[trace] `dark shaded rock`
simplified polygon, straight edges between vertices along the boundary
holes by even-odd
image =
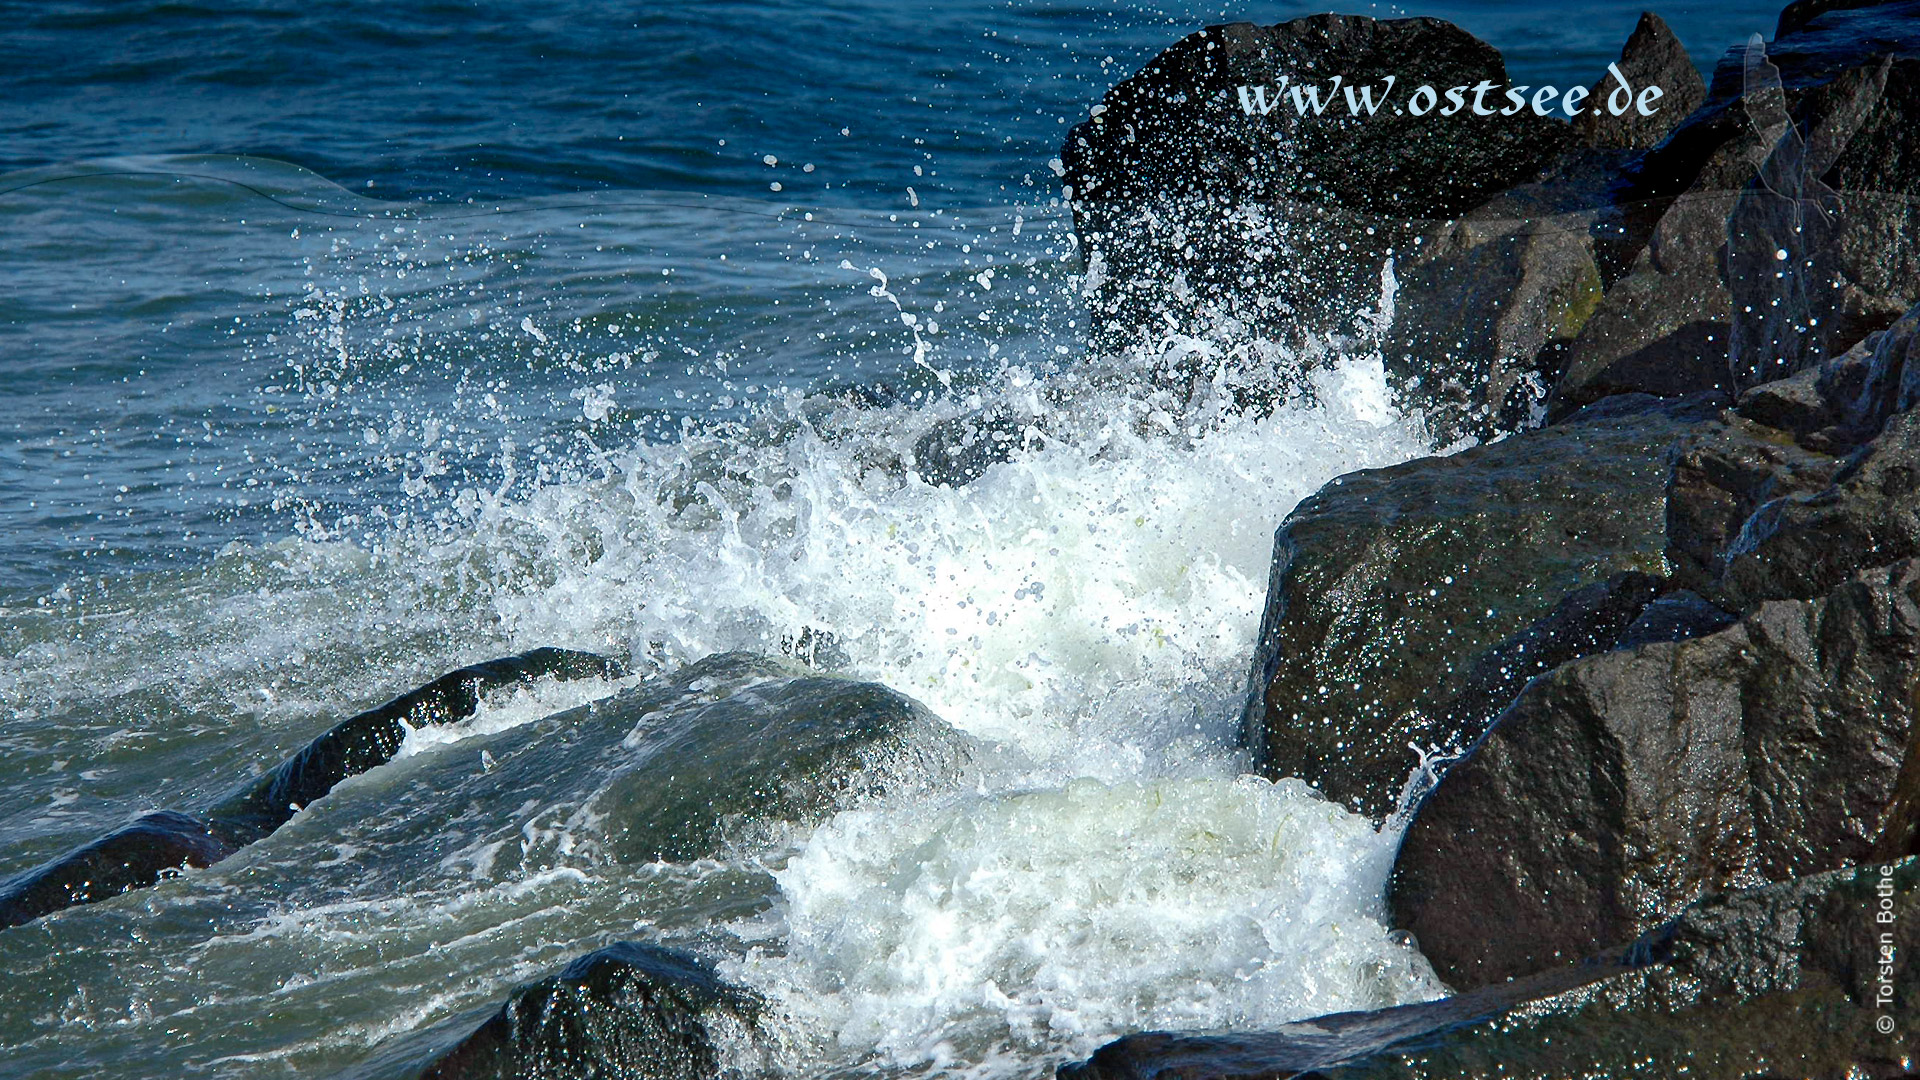
[[[1596,255],[1609,292],[1582,333],[1570,346],[1553,408],[1554,416],[1613,392],[1682,393],[1720,382],[1737,391],[1782,378],[1841,351],[1890,322],[1920,297],[1920,247],[1915,196],[1920,196],[1920,157],[1910,150],[1920,132],[1920,4],[1900,3],[1785,20],[1793,27],[1768,48],[1755,44],[1731,50],[1719,64],[1704,105],[1629,169],[1616,195],[1620,212],[1596,230]]]
[[[157,883],[167,873],[186,866],[207,867],[235,851],[234,846],[214,834],[204,821],[172,811],[157,811],[45,864],[0,883],[0,928],[17,926],[65,908],[98,901]]]
[[[1691,591],[1680,590],[1661,597],[1644,608],[1613,644],[1619,648],[1630,648],[1653,643],[1681,641],[1714,633],[1740,620],[1738,616],[1714,605]]]
[[[1440,122],[1398,111],[1416,86],[1502,86],[1507,74],[1497,51],[1453,25],[1434,19],[1377,20],[1358,16],[1318,15],[1268,27],[1242,23],[1207,28],[1181,40],[1108,92],[1088,120],[1071,129],[1062,152],[1065,187],[1088,271],[1086,290],[1097,328],[1120,343],[1133,328],[1171,320],[1184,331],[1222,317],[1276,335],[1301,320],[1345,328],[1359,297],[1375,295],[1388,251],[1410,249],[1414,237],[1537,173],[1569,143],[1566,124],[1525,111],[1512,117],[1459,114]],[[1376,114],[1352,115],[1344,95],[1366,89],[1385,100]],[[1309,85],[1322,94],[1323,113],[1313,110],[1304,88]],[[1245,86],[1252,114],[1239,99]]]
[[[1832,485],[1814,493],[1790,495],[1767,502],[1748,519],[1727,549],[1720,591],[1742,605],[1769,599],[1815,597],[1862,568],[1920,554],[1920,412],[1897,415],[1877,438],[1853,454],[1833,477]]]
[[[1453,767],[1420,808],[1405,837],[1389,891],[1395,922],[1415,934],[1440,975],[1456,987],[1474,987],[1551,967],[1644,932],[1702,896],[1746,881],[1787,879],[1916,848],[1901,819],[1920,775],[1902,765],[1920,752],[1913,719],[1920,686],[1920,564],[1907,562],[1862,574],[1819,600],[1766,603],[1727,630],[1691,640],[1643,645],[1577,660],[1531,682],[1467,758]]]
[[[1845,455],[1861,441],[1848,418],[1848,404],[1861,397],[1868,368],[1869,345],[1884,336],[1876,333],[1847,353],[1787,378],[1753,387],[1741,395],[1735,407],[1736,414],[1759,425],[1781,431],[1801,447],[1828,455]]]
[[[1490,1076],[1553,1080],[1574,1076],[1681,1075],[1720,1080],[1792,1075],[1830,1080],[1911,1075],[1910,1027],[1920,1008],[1913,977],[1920,967],[1920,860],[1908,859],[1883,866],[1864,866],[1703,900],[1629,947],[1610,950],[1586,961],[1434,1002],[1366,1013],[1334,1014],[1261,1033],[1205,1036],[1152,1033],[1130,1036],[1101,1048],[1089,1061],[1061,1068],[1061,1080],[1371,1080],[1478,1080]],[[1882,1015],[1895,1022],[1890,1033],[1876,1029]]]
[[[1487,717],[1460,728],[1442,720],[1448,705],[1466,693],[1474,660],[1548,613],[1561,596],[1625,570],[1662,570],[1667,450],[1703,422],[1689,403],[1531,431],[1457,454],[1339,477],[1297,507],[1279,530],[1245,724],[1246,738],[1265,774],[1303,777],[1334,799],[1378,819],[1391,811],[1416,760],[1410,742],[1425,747],[1471,744]]]
[[[1591,85],[1587,108],[1572,120],[1573,135],[1585,146],[1603,149],[1645,150],[1659,143],[1669,132],[1703,103],[1707,86],[1678,38],[1657,14],[1644,11],[1623,48],[1617,65],[1633,89],[1625,98],[1635,101],[1642,88],[1659,87],[1664,95],[1648,104],[1654,115],[1644,116],[1631,107],[1621,115],[1604,106],[1621,87],[1610,75]]]
[[[1439,710],[1440,724],[1444,730],[1474,734],[1484,732],[1529,680],[1571,660],[1610,649],[1658,598],[1665,584],[1661,578],[1638,571],[1626,571],[1566,595],[1549,613],[1481,655],[1467,671],[1462,692]]]
[[[1634,207],[1623,226],[1627,235],[1645,235],[1682,190],[1701,200],[1726,192],[1736,196],[1726,214],[1725,280],[1731,305],[1730,369],[1738,389],[1777,379],[1845,349],[1920,299],[1920,244],[1915,244],[1915,196],[1920,194],[1920,156],[1912,152],[1920,117],[1920,4],[1899,3],[1820,13],[1763,48],[1756,43],[1731,50],[1720,62],[1706,104],[1638,165],[1622,199]]]
[[[1681,586],[1710,597],[1720,597],[1719,580],[1725,568],[1725,555],[1749,518],[1763,504],[1789,495],[1823,490],[1842,464],[1836,458],[1803,448],[1783,432],[1735,416],[1703,427],[1692,435],[1674,460],[1668,488],[1666,557],[1672,579]]]
[[[1859,444],[1878,435],[1892,417],[1920,406],[1920,358],[1915,357],[1916,341],[1920,341],[1920,307],[1914,308],[1881,333],[1872,336],[1819,370],[1817,390],[1822,403],[1838,402],[1838,430],[1828,437],[1839,443]]]
[[[1058,1080],[1183,1080],[1311,1076],[1316,1069],[1393,1052],[1411,1042],[1416,1045],[1505,1015],[1519,1006],[1547,998],[1660,961],[1665,952],[1638,944],[1523,979],[1433,1001],[1371,1011],[1331,1014],[1284,1026],[1272,1032],[1199,1035],[1151,1032],[1127,1036],[1100,1048],[1089,1060],[1057,1069]]]
[[[754,993],[723,982],[707,963],[681,951],[632,942],[619,942],[575,960],[557,975],[518,988],[489,1020],[418,1074],[419,1080],[508,1080],[536,1076],[546,1080],[585,1080],[616,1077],[622,1080],[713,1080],[728,1073],[722,1050],[727,1041],[745,1039],[764,1005]]]
[[[1828,11],[1879,6],[1888,0],[1794,0],[1782,10],[1776,25],[1775,38],[1784,37],[1794,33],[1819,16]]]
[[[1617,287],[1604,317],[1566,348],[1566,370],[1561,374],[1548,415],[1553,419],[1609,396],[1628,393],[1644,393],[1664,397],[1683,397],[1701,392],[1724,391],[1731,385],[1726,370],[1725,350],[1729,332],[1728,322],[1701,319],[1666,328],[1658,321],[1642,321],[1645,309],[1633,302],[1635,294],[1644,289],[1663,312],[1672,310],[1674,301],[1663,292],[1673,284],[1651,276],[1632,280]]]
[[[1186,194],[1217,200],[1260,202],[1275,197],[1387,216],[1410,218],[1450,217],[1531,176],[1567,142],[1567,126],[1525,112],[1513,117],[1458,114],[1445,123],[1392,111],[1418,85],[1445,87],[1507,82],[1499,52],[1450,23],[1430,18],[1384,20],[1327,13],[1262,28],[1247,22],[1211,27],[1182,39],[1106,94],[1099,113],[1071,130],[1062,156],[1075,203],[1136,202],[1166,194]],[[1283,75],[1325,86],[1334,74],[1354,88],[1381,85],[1392,75],[1396,94],[1376,115],[1351,116],[1338,92],[1323,114],[1302,111],[1278,94],[1271,112],[1248,116],[1238,97],[1240,86],[1274,89]],[[1392,168],[1353,168],[1355,162],[1395,162]]]
[[[308,804],[320,798],[342,780],[389,761],[403,742],[407,728],[455,722],[473,716],[483,692],[545,676],[567,679],[621,676],[626,667],[618,661],[589,653],[548,647],[461,668],[381,706],[341,722],[270,772],[246,784],[220,802],[210,814],[212,828],[236,846],[250,843],[272,832]]]

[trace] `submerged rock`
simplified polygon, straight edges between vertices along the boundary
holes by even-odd
[[[1920,684],[1920,564],[1912,561],[1861,574],[1823,599],[1765,603],[1727,630],[1690,640],[1652,643],[1577,660],[1531,682],[1467,758],[1452,768],[1420,809],[1406,833],[1389,890],[1395,923],[1415,934],[1443,980],[1469,988],[1539,971],[1634,937],[1704,895],[1742,883],[1784,879],[1918,851],[1912,815],[1920,795],[1920,734],[1913,711]]]
[[[1472,744],[1503,705],[1498,680],[1474,679],[1475,660],[1548,614],[1562,596],[1625,571],[1659,574],[1665,540],[1666,450],[1705,422],[1698,407],[1685,406],[1624,413],[1526,433],[1457,454],[1343,476],[1300,504],[1280,527],[1245,721],[1246,738],[1265,774],[1305,778],[1332,798],[1379,820],[1392,810],[1417,759],[1409,744],[1442,748]],[[1579,654],[1578,634],[1563,634],[1571,654]],[[1638,614],[1629,609],[1614,632]],[[1480,708],[1461,708],[1477,694]]]
[[[638,688],[587,707],[582,722],[619,735],[618,753],[588,808],[606,819],[607,841],[619,858],[635,862],[681,861],[710,855],[754,829],[790,823],[810,827],[833,813],[903,785],[946,783],[957,779],[972,762],[972,743],[914,700],[879,684],[793,671],[767,659],[746,654],[722,654],[681,670],[666,688]],[[662,701],[662,694],[676,691],[678,700]],[[501,756],[500,769],[512,768]]]
[[[417,1074],[417,1080],[515,1080],[522,1077],[563,1080],[617,1077],[621,1080],[711,1080],[729,1074],[724,1051],[730,1043],[746,1043],[764,1003],[754,993],[722,981],[708,963],[681,951],[633,942],[619,942],[575,960],[557,975],[520,987],[483,1024]]]
[[[278,829],[308,803],[327,794],[340,781],[386,762],[398,751],[409,726],[450,723],[472,716],[484,691],[545,676],[560,678],[617,677],[625,666],[609,658],[565,649],[541,648],[457,670],[379,707],[343,721],[273,770],[237,789],[201,817],[169,810],[149,813],[124,828],[0,884],[0,928],[17,925],[71,906],[95,902],[158,883],[170,870],[211,865]]]
[[[235,846],[214,833],[204,820],[171,811],[158,811],[144,815],[125,827],[0,884],[0,928],[16,926],[69,907],[96,902],[157,883],[168,873],[187,867],[208,867],[236,850]]]
[[[1477,1080],[1490,1076],[1545,1080],[1583,1076],[1684,1075],[1712,1080],[1745,1080],[1758,1076],[1803,1076],[1831,1080],[1909,1075],[1912,1066],[1911,1025],[1919,1015],[1920,859],[1907,858],[1704,899],[1634,943],[1513,982],[1491,985],[1440,1001],[1311,1019],[1263,1033],[1220,1035],[1139,1034],[1108,1044],[1087,1061],[1061,1068],[1060,1080],[1189,1080],[1200,1077],[1246,1080]]]
[[[589,653],[547,647],[458,669],[375,709],[355,715],[313,740],[308,746],[266,774],[241,786],[215,806],[210,815],[212,827],[236,846],[253,842],[286,822],[303,807],[325,795],[342,780],[389,761],[399,749],[408,728],[456,722],[473,716],[484,692],[546,676],[564,679],[621,677],[627,669],[619,661]]]

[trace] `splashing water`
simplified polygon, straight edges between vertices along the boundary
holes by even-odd
[[[1225,1029],[1428,997],[1442,988],[1385,926],[1380,893],[1395,841],[1292,782],[1244,780],[1236,725],[1278,524],[1298,501],[1338,474],[1428,452],[1421,419],[1392,400],[1373,338],[1391,314],[1392,278],[1358,336],[1284,347],[1223,325],[1205,336],[1158,335],[1121,354],[1059,364],[1051,330],[1000,331],[1039,310],[1071,321],[1076,281],[1059,268],[1057,228],[1029,210],[1001,258],[948,273],[864,252],[830,286],[866,322],[885,322],[902,367],[925,377],[887,391],[762,385],[659,440],[636,439],[632,399],[673,386],[670,336],[499,305],[474,323],[458,305],[497,260],[535,261],[503,246],[472,262],[420,255],[420,231],[385,231],[380,256],[326,240],[331,256],[375,282],[291,290],[288,370],[262,376],[262,396],[291,431],[332,431],[347,488],[369,466],[393,480],[390,497],[344,503],[296,440],[257,497],[298,514],[297,538],[229,547],[202,569],[72,586],[5,614],[16,658],[0,667],[0,698],[26,719],[6,731],[21,777],[5,794],[9,823],[41,855],[111,826],[163,776],[168,799],[207,795],[283,755],[336,717],[463,662],[543,644],[617,652],[652,674],[728,649],[789,654],[911,694],[983,747],[968,791],[903,792],[764,846],[687,866],[626,866],[599,856],[601,821],[569,807],[476,805],[490,762],[467,741],[516,731],[616,685],[535,686],[491,701],[466,724],[410,733],[399,760],[347,783],[255,850],[142,897],[159,920],[152,932],[97,950],[88,970],[58,960],[65,934],[97,939],[127,904],[55,918],[48,943],[0,939],[0,958],[35,973],[71,1022],[46,1029],[0,997],[0,1029],[19,1021],[25,1066],[49,1077],[151,1053],[157,1029],[200,1032],[168,1061],[231,1076],[273,1061],[320,1074],[356,1063],[397,1036],[479,1006],[613,934],[675,941],[723,956],[728,973],[769,995],[782,1070],[795,1074],[899,1070],[1026,1077],[1133,1028]],[[383,803],[428,780],[448,789],[449,820],[401,819]],[[750,357],[711,354],[689,386],[746,382]],[[520,363],[562,376],[538,401],[508,378]],[[501,420],[519,407],[536,415],[533,433]],[[269,1006],[276,1023],[227,1036]]]

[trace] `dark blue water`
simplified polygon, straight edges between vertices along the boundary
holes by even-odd
[[[330,524],[405,496],[404,453],[371,454],[353,412],[400,411],[463,436],[435,465],[495,488],[501,437],[576,458],[582,372],[618,349],[557,367],[514,331],[524,317],[618,327],[667,357],[638,378],[617,360],[629,424],[610,438],[654,437],[770,388],[876,377],[910,353],[886,309],[857,303],[865,278],[838,263],[930,258],[957,282],[986,265],[955,249],[1011,231],[1012,207],[1057,238],[1064,225],[1048,163],[1064,133],[1107,88],[1177,37],[1211,21],[1278,21],[1314,10],[1306,4],[813,3],[803,4],[311,4],[287,2],[0,5],[0,344],[6,376],[0,399],[0,594],[29,595],[73,578],[202,558],[228,541],[284,534],[302,521]],[[1589,81],[1614,53],[1639,11],[1636,4],[1438,3],[1417,12],[1452,18],[1502,48],[1519,80]],[[405,301],[403,322],[379,328],[421,355],[371,372],[353,359],[352,404],[315,376],[328,349],[295,318],[306,290],[355,293],[366,279]],[[934,345],[950,368],[1049,355],[1079,329],[1052,290],[1025,310],[991,315],[1000,351],[978,333]],[[1705,68],[1725,45],[1772,24],[1772,5],[1734,2],[1672,6],[1664,12]],[[453,295],[483,284],[490,304],[455,313]],[[854,229],[797,231],[806,211]],[[385,231],[372,217],[425,217]],[[346,311],[350,337],[373,319]],[[916,218],[934,244],[909,238]]]

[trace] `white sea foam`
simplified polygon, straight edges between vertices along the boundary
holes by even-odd
[[[822,829],[779,876],[787,925],[786,955],[752,958],[741,970],[777,996],[796,1031],[812,1034],[807,1051],[826,1059],[891,1066],[958,1066],[986,1060],[1024,1060],[1024,1071],[1043,1072],[1056,1055],[1085,1053],[1103,1040],[1131,1030],[1254,1029],[1325,1012],[1377,1007],[1433,996],[1441,989],[1416,951],[1391,939],[1380,918],[1380,887],[1395,841],[1293,780],[1275,784],[1245,777],[1128,782],[1073,781],[1061,789],[965,799],[920,807],[844,813]]]

